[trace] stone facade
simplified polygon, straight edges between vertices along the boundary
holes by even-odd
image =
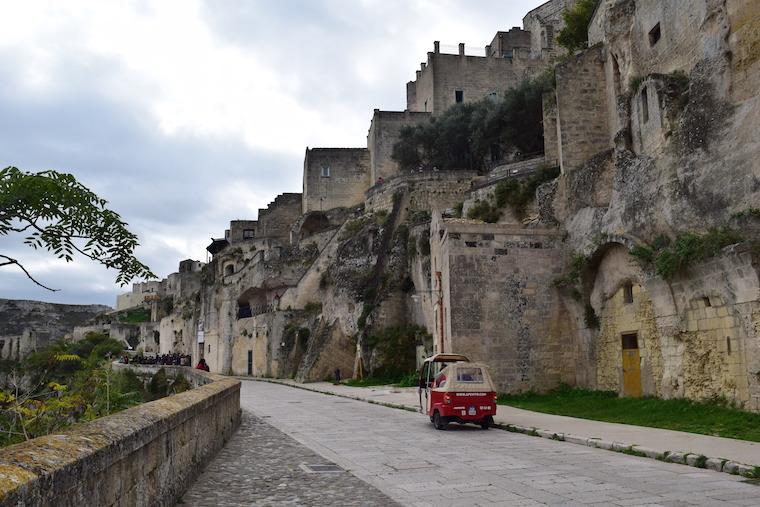
[[[59,434],[48,435],[4,448],[0,462],[0,506],[33,505],[79,505],[83,506],[118,505],[174,505],[203,467],[227,441],[240,424],[240,381],[180,367],[164,367],[170,376],[180,372],[198,387],[177,395],[140,405],[116,414],[78,425]]]
[[[428,53],[427,62],[422,64],[415,81],[407,83],[407,110],[414,112],[429,112],[433,114],[439,114],[458,102],[474,102],[489,96],[497,97],[527,78],[547,68],[549,62],[541,58],[534,58],[529,47],[514,47],[508,50],[502,47],[503,55],[475,56],[464,55],[463,45],[460,45],[460,54],[454,55],[434,51]],[[522,46],[524,37],[514,37],[515,41]]]
[[[381,209],[390,210],[393,206],[394,195],[407,192],[409,196],[408,210],[428,211],[434,209],[445,209],[452,208],[458,203],[463,201],[472,184],[472,179],[478,174],[473,171],[442,171],[436,172],[427,170],[406,175],[399,175],[369,189],[366,194],[366,209],[372,211]]]
[[[548,58],[559,56],[566,52],[557,44],[556,37],[564,26],[564,21],[562,17],[562,13],[573,6],[577,0],[550,0],[530,11],[523,18],[523,27],[530,35],[530,47],[533,55]]]
[[[432,223],[431,246],[433,268],[431,284],[440,294],[436,307],[436,326],[434,336],[437,352],[463,353],[473,360],[487,362],[499,392],[509,392],[556,387],[560,382],[575,383],[575,347],[558,339],[552,341],[550,337],[557,337],[560,325],[557,313],[559,297],[551,282],[560,272],[564,256],[560,232],[554,230],[524,229],[515,226],[490,224],[460,219],[442,219],[437,214]]]
[[[392,158],[393,145],[399,140],[401,129],[406,126],[414,126],[428,122],[431,117],[430,113],[405,111],[403,112],[381,111],[375,108],[367,137],[367,144],[370,156],[370,186],[375,185],[379,178],[387,179],[398,173],[398,165]]]
[[[355,206],[363,202],[363,194],[370,185],[370,152],[364,148],[307,148],[304,160],[303,181],[302,213],[317,211],[323,212],[334,208]]]
[[[573,57],[555,67],[556,83],[557,132],[559,161],[562,172],[571,171],[597,153],[609,148],[609,129],[607,123],[606,81],[605,76],[603,50],[599,48],[593,48]],[[545,131],[553,128],[550,120],[544,127]],[[552,139],[552,133],[545,134],[545,139]]]

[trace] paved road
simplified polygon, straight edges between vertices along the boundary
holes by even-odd
[[[305,464],[330,464],[325,459],[244,409],[240,428],[181,499],[180,505],[217,507],[246,506],[328,505],[341,506],[397,506],[398,504],[365,482],[346,472],[324,474],[310,473],[301,467]]]
[[[243,381],[241,395],[242,406],[328,460],[338,464],[403,505],[423,506],[468,505],[650,505],[680,506],[693,505],[760,505],[760,486],[739,477],[617,453],[496,430],[483,431],[474,427],[457,427],[443,432],[434,430],[426,417],[419,414],[263,382]],[[252,469],[227,465],[223,476],[229,475],[225,483],[243,482]],[[225,451],[208,468],[218,467],[220,460],[234,460],[235,449],[230,450],[231,441]],[[318,498],[312,505],[343,505],[339,499],[322,503]]]

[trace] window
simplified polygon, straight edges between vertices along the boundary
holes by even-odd
[[[247,373],[249,376],[252,375],[253,371],[253,351],[249,350],[247,354]]]
[[[704,306],[707,307],[712,307],[709,297],[704,297],[702,298],[704,303]]]
[[[225,230],[225,239],[229,239],[230,237],[230,230]]]
[[[232,275],[234,272],[234,264],[229,264],[225,266],[224,271],[225,276]]]
[[[482,239],[487,241],[490,240],[494,240],[494,234],[482,234]]]
[[[323,166],[321,169],[321,176],[324,177],[329,177],[331,176],[330,171],[330,167],[328,166]]]
[[[545,47],[550,49],[554,47],[554,26],[552,25],[547,25],[545,34],[546,36],[546,40]]]
[[[625,350],[638,349],[638,342],[636,333],[630,334],[622,334],[622,348]]]
[[[661,32],[660,23],[657,23],[649,32],[648,37],[650,46],[654,46],[661,38]]]
[[[246,239],[251,239],[255,237],[255,230],[251,229],[245,229],[243,232],[243,238]]]
[[[623,295],[624,303],[627,304],[633,303],[633,284],[631,283],[626,283],[623,288]]]
[[[643,119],[643,123],[647,123],[649,119],[649,112],[648,99],[647,88],[646,86],[642,89],[641,96],[641,103]]]
[[[457,382],[478,383],[484,383],[483,373],[481,368],[473,367],[467,367],[463,368],[457,368]]]
[[[731,346],[731,342],[730,337],[727,336],[726,339],[727,354],[730,355],[731,355],[732,350]]]
[[[455,102],[458,103],[463,103],[464,99],[463,96],[464,98],[463,90],[456,90],[455,93]]]
[[[477,247],[477,242],[473,241],[465,241],[465,245],[468,247],[473,248]]]

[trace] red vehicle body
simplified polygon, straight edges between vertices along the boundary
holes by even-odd
[[[496,413],[496,393],[486,365],[471,362],[464,356],[452,354],[437,354],[425,360],[420,371],[419,382],[420,410],[429,416],[436,429],[445,429],[450,422],[479,424],[483,429],[488,429],[493,423],[493,417]]]

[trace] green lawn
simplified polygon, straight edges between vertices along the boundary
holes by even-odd
[[[341,382],[346,385],[356,387],[369,387],[383,385],[392,385],[398,387],[417,387],[417,372],[410,372],[408,375],[394,378],[383,378],[369,377],[361,380],[357,379],[349,379]]]
[[[497,403],[534,411],[602,421],[660,428],[760,442],[760,413],[752,413],[734,409],[719,403],[701,403],[680,399],[666,400],[655,398],[620,398],[615,392],[593,391],[563,387],[545,394],[528,393],[517,395],[500,395]]]

